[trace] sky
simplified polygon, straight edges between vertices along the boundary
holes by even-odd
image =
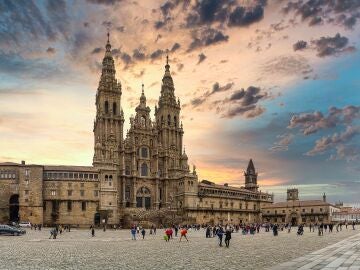
[[[108,29],[117,71],[116,77],[122,84],[122,105],[125,115],[125,131],[139,101],[142,82],[153,119],[154,107],[159,97],[166,56],[168,54],[177,97],[181,100],[181,118],[184,128],[184,141],[190,164],[196,164],[199,180],[206,179],[220,184],[227,183],[236,186],[244,185],[243,173],[250,158],[255,162],[260,190],[274,193],[276,201],[284,200],[288,187],[299,187],[300,199],[321,199],[324,192],[330,202],[360,203],[360,183],[360,0],[295,0],[291,1],[271,0],[150,0],[143,1],[117,0],[81,0],[75,1],[53,0],[0,0],[0,161],[52,164],[91,165],[93,154],[93,123],[95,115],[95,96],[100,76]]]

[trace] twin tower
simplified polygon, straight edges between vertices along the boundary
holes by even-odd
[[[178,194],[174,187],[180,179],[186,176],[196,177],[195,169],[191,174],[189,170],[188,158],[183,147],[183,127],[180,121],[180,100],[175,97],[174,83],[170,71],[170,66],[167,59],[164,75],[162,79],[161,92],[158,104],[155,108],[155,121],[151,120],[150,109],[147,105],[143,86],[135,117],[130,117],[130,128],[124,136],[124,115],[121,104],[122,87],[115,77],[116,71],[110,42],[108,37],[104,59],[102,63],[102,72],[96,95],[96,117],[94,123],[94,150],[93,165],[100,170],[102,176],[100,209],[107,210],[115,210],[114,207],[127,208],[142,207],[154,209],[171,206],[176,207],[177,202],[175,198]]]

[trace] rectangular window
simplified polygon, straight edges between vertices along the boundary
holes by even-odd
[[[84,196],[84,190],[80,190],[80,195],[83,196]]]
[[[25,190],[25,195],[28,195],[29,194],[29,190]]]
[[[78,173],[74,173],[74,178],[77,178],[75,179],[79,178],[78,175]]]
[[[82,202],[82,211],[86,211],[86,202]]]
[[[97,197],[98,197],[98,190],[95,190],[94,192],[94,196]]]
[[[69,173],[64,173],[64,178],[68,179],[69,177]]]
[[[74,174],[73,173],[69,173],[69,178],[73,178],[74,176]]]
[[[83,178],[83,174],[81,172],[79,175],[79,178]]]
[[[72,196],[72,190],[68,190],[68,196]]]
[[[88,178],[88,174],[84,174],[84,178],[87,179]]]
[[[94,179],[98,179],[98,175],[96,174],[94,174]]]
[[[27,169],[25,171],[25,176],[28,176],[26,177],[30,176],[30,171],[31,170]]]
[[[67,203],[67,209],[68,211],[72,211],[72,203],[73,202],[69,201]]]
[[[92,179],[93,179],[93,174],[89,174],[89,178]]]

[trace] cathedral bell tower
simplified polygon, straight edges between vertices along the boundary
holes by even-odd
[[[257,191],[258,189],[257,180],[257,176],[258,174],[256,173],[254,165],[252,159],[250,159],[246,172],[244,173],[245,179],[245,188],[252,191]]]
[[[181,170],[181,161],[183,142],[183,130],[182,123],[180,123],[180,99],[176,100],[174,84],[170,71],[169,59],[167,55],[166,59],[165,72],[162,80],[161,93],[159,100],[158,107],[155,107],[155,115],[158,132],[158,137],[159,145],[162,149],[162,156],[160,156],[159,165],[159,171],[162,177],[166,178],[176,174],[177,172]]]
[[[96,95],[96,117],[94,123],[94,150],[93,165],[99,167],[112,167],[115,165],[120,165],[121,161],[120,157],[121,155],[123,132],[124,117],[121,105],[121,97],[122,93],[121,88],[121,84],[115,79],[115,69],[114,60],[111,51],[111,46],[108,33],[108,39],[105,47],[106,51],[102,63],[102,71]]]

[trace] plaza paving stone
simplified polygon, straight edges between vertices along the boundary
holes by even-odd
[[[269,268],[272,270],[284,270],[288,269],[311,270],[316,270],[320,269],[329,270],[360,270],[360,234],[357,234],[339,242],[319,250],[307,255],[279,265]]]
[[[305,267],[301,269],[337,269],[334,267],[330,268],[330,264],[349,269],[359,269],[357,268],[350,268],[360,261],[358,246],[357,250],[345,248],[338,252],[334,249],[330,245],[357,234],[358,230],[344,229],[338,233],[326,234],[320,236],[306,229],[303,236],[297,236],[294,228],[291,233],[281,232],[276,238],[269,232],[263,232],[253,235],[242,235],[238,233],[233,233],[229,249],[218,245],[217,238],[205,238],[205,231],[188,231],[189,242],[179,242],[178,237],[168,242],[163,241],[163,230],[158,229],[157,235],[149,235],[148,229],[145,240],[139,239],[132,242],[129,230],[118,230],[96,231],[96,236],[92,238],[89,230],[73,230],[59,235],[58,239],[49,239],[49,229],[44,229],[40,232],[28,229],[25,236],[0,236],[0,269],[141,269],[264,269],[284,263],[279,269],[298,269],[292,267]],[[301,257],[312,252],[310,261]],[[325,247],[329,249],[325,252],[317,250]],[[347,241],[336,244],[341,245]]]

